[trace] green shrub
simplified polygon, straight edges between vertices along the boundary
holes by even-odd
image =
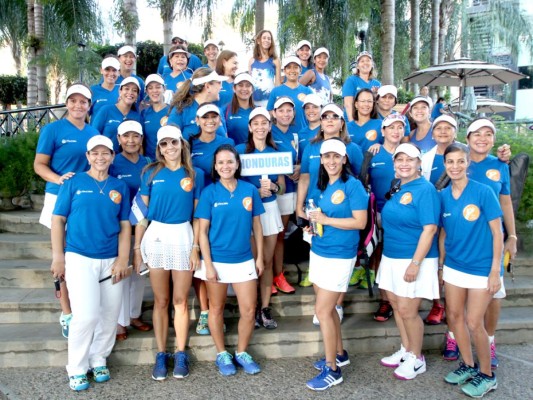
[[[398,91],[398,99],[397,103],[400,104],[406,104],[408,103],[415,97],[413,93],[399,86]]]
[[[33,164],[38,138],[38,134],[34,132],[20,134],[7,138],[1,139],[0,144],[0,175],[0,192],[3,197],[11,197],[20,196],[30,192],[37,193],[44,193],[44,183],[40,177],[36,175],[33,169]]]
[[[19,101],[26,104],[27,88],[27,78],[25,77],[9,75],[0,75],[0,102],[4,104],[15,104]]]

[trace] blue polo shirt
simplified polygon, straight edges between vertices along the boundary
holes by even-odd
[[[115,152],[119,152],[120,149],[117,137],[118,127],[124,120],[130,119],[141,123],[141,115],[136,111],[130,110],[125,117],[115,104],[111,105],[103,106],[100,110],[91,120],[91,125],[99,131],[102,135],[106,136],[112,140],[114,149]]]
[[[166,124],[169,107],[168,105],[156,113],[152,106],[145,109],[141,112],[141,116],[143,128],[144,138],[145,153],[150,159],[154,160],[156,159],[157,137],[157,131]]]
[[[375,79],[372,79],[368,82],[364,80],[358,75],[350,75],[345,82],[342,88],[342,97],[350,96],[355,97],[361,89],[368,89],[372,90],[372,87],[376,86],[377,88],[381,87],[381,82]]]
[[[176,93],[179,89],[183,82],[191,78],[192,74],[191,70],[186,69],[186,70],[179,72],[175,77],[171,75],[172,70],[168,73],[163,76],[164,81],[166,89]]]
[[[130,204],[132,203],[133,199],[137,193],[141,183],[141,173],[143,168],[151,161],[142,155],[140,155],[136,163],[133,162],[128,159],[121,153],[116,155],[109,170],[109,174],[126,183],[129,191],[129,196]]]
[[[510,174],[508,165],[500,161],[495,156],[489,155],[482,161],[478,162],[471,161],[467,173],[470,179],[475,180],[488,186],[492,189],[495,195],[499,198],[500,195],[510,195]]]
[[[373,144],[378,143],[383,144],[383,138],[381,132],[381,127],[382,121],[379,119],[371,119],[365,123],[361,126],[356,123],[356,121],[351,121],[347,123],[347,127],[348,133],[353,141],[357,144],[362,148],[363,152],[366,152]]]
[[[376,196],[377,211],[381,212],[387,200],[386,200],[385,195],[390,191],[391,183],[395,176],[393,158],[393,154],[387,151],[384,146],[381,146],[378,153],[373,156],[370,163],[368,171],[370,178],[371,191]]]
[[[307,126],[307,121],[303,109],[303,101],[306,95],[313,93],[313,91],[308,87],[300,84],[295,88],[291,88],[285,84],[283,84],[274,88],[269,95],[268,102],[266,107],[268,111],[273,111],[275,102],[279,97],[286,96],[292,99],[295,104],[294,113],[295,111],[295,117],[293,123],[296,127],[299,130]]]
[[[91,86],[92,97],[91,106],[89,111],[89,115],[96,115],[102,106],[114,104],[118,103],[119,93],[119,86],[115,85],[113,89],[109,90],[105,88],[100,84],[96,84]]]
[[[309,128],[308,126],[303,128],[298,132],[299,146],[299,155],[300,161],[306,148],[312,139],[314,139],[318,133],[320,129],[320,125],[313,129]]]
[[[294,125],[290,125],[288,129],[285,133],[280,130],[276,125],[272,125],[272,137],[275,144],[279,152],[291,152],[293,159],[293,164],[296,165],[298,158],[298,129]],[[286,175],[285,181],[286,185],[286,189],[285,193],[294,193],[296,190],[296,183]]]
[[[231,104],[228,104],[225,110],[225,115],[227,131],[227,134],[229,138],[233,139],[236,145],[238,144],[247,142],[248,138],[248,124],[250,112],[254,109],[250,108],[244,109],[239,107],[236,113],[231,113]]]
[[[433,139],[432,134],[432,130],[430,127],[430,129],[426,135],[422,140],[417,140],[416,137],[417,129],[415,129],[411,132],[412,134],[410,140],[410,142],[418,146],[421,151],[422,155],[423,154],[427,152],[437,145],[436,141]]]
[[[234,82],[222,81],[221,84],[221,89],[219,93],[219,99],[216,103],[219,108],[224,109],[232,100],[234,92],[233,90]]]
[[[198,138],[193,140],[191,146],[191,154],[193,165],[204,172],[205,180],[205,186],[211,183],[211,174],[214,156],[214,154],[218,147],[224,144],[229,144],[234,146],[234,143],[232,139],[216,135],[215,134],[213,142],[203,142]]]
[[[170,110],[170,114],[168,117],[167,124],[173,124],[179,126],[185,140],[189,140],[189,137],[197,134],[201,131],[196,123],[196,115],[199,105],[194,99],[191,104],[183,109],[181,112],[178,112],[176,107]],[[220,111],[221,125],[216,131],[217,135],[225,137],[227,136],[226,125],[224,115],[222,111]]]

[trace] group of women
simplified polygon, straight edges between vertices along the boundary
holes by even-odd
[[[340,367],[351,363],[341,337],[342,301],[355,272],[359,231],[367,225],[368,194],[356,177],[361,173],[364,151],[373,154],[368,172],[371,190],[377,198],[379,226],[383,229],[383,254],[376,277],[383,296],[391,305],[401,338],[400,350],[380,361],[400,379],[412,379],[427,369],[422,352],[423,324],[418,312],[422,298],[440,299],[439,278],[445,282],[450,333],[464,359],[459,368],[446,376],[446,382],[463,385],[463,392],[476,398],[498,386],[491,368],[491,349],[499,308],[493,296],[504,297],[501,278],[502,216],[508,236],[504,249],[516,254],[516,241],[506,165],[490,155],[496,129],[488,119],[474,121],[467,130],[468,147],[455,142],[457,125],[451,116],[443,115],[432,122],[429,117],[431,104],[424,96],[413,99],[409,115],[417,126],[410,133],[407,118],[391,109],[397,103],[397,88],[377,82],[371,53],[361,52],[343,89],[345,110],[332,103],[331,85],[325,71],[330,52],[319,47],[311,56],[311,43],[301,40],[294,55],[279,61],[270,31],[259,32],[248,72],[237,74],[236,53],[219,50],[215,41],[207,41],[203,49],[209,64],[192,72],[187,66],[191,57],[186,48],[177,43],[168,54],[169,71],[164,77],[152,73],[142,84],[131,72],[131,48],[120,49],[118,59],[109,56],[102,61],[103,80],[92,93],[84,84],[74,84],[67,92],[67,117],[42,129],[34,170],[48,182],[41,222],[52,228],[53,276],[63,281],[61,326],[69,342],[68,374],[73,391],[89,388],[88,373],[99,383],[111,379],[106,363],[115,341],[127,338],[127,326],[149,331],[153,327],[140,319],[144,284],[138,273],[147,269],[154,294],[153,325],[157,349],[152,379],[165,380],[172,357],[174,378],[189,376],[189,357],[186,351],[189,323],[188,292],[194,285],[201,310],[196,332],[211,335],[216,349],[216,365],[222,375],[234,375],[240,366],[250,375],[262,370],[247,350],[255,327],[277,328],[269,300],[274,291],[295,292],[283,275],[284,232],[295,213],[311,242],[310,265],[305,285],[313,285],[316,296],[315,319],[322,332],[325,356],[313,364],[321,373],[306,383],[311,390],[324,390],[343,381]],[[290,152],[293,173],[241,177],[240,155]],[[230,283],[237,298],[240,314],[236,352],[230,355],[225,346],[224,308]],[[173,307],[176,348],[172,355],[167,350],[170,303]],[[452,184],[438,194],[435,184],[447,175]],[[384,321],[393,313],[380,307],[375,318]],[[480,365],[474,363],[469,338],[473,338]],[[129,221],[132,203],[137,212],[133,232]],[[130,72],[115,86],[123,69]],[[497,317],[484,315],[492,307]],[[164,100],[171,90],[170,105]],[[92,107],[91,125],[86,120]]]

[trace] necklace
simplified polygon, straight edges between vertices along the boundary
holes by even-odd
[[[101,188],[100,186],[95,178],[92,177],[93,180],[97,186],[101,195],[104,195],[104,190],[107,184],[108,180],[108,178],[107,177],[104,184]]]

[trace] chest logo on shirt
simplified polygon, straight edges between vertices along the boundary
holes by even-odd
[[[366,132],[365,136],[369,141],[373,141],[377,139],[377,131],[375,130],[370,130]]]
[[[184,178],[180,181],[180,185],[183,190],[187,192],[189,192],[192,190],[193,186],[191,178],[187,177],[185,178]]]
[[[301,93],[297,95],[298,100],[302,101],[303,102],[306,96],[306,94],[302,93]]]
[[[116,190],[112,190],[109,192],[109,196],[112,201],[116,204],[120,204],[122,199],[122,195],[117,191]]]
[[[331,202],[336,205],[337,205],[343,202],[345,198],[345,193],[341,190],[339,189],[332,194],[331,198]]]
[[[468,221],[473,222],[471,221],[475,221],[479,218],[480,214],[480,210],[479,209],[476,205],[472,204],[468,204],[463,210],[463,217]]]
[[[408,192],[403,195],[402,196],[400,200],[400,204],[406,205],[411,203],[413,199],[412,196],[413,195],[409,192]]]
[[[491,169],[486,171],[486,177],[491,180],[494,181],[499,181],[500,179],[500,173],[498,170],[494,169]]]
[[[62,144],[73,143],[77,143],[77,140],[65,139],[64,138],[61,142]]]
[[[160,121],[160,125],[162,126],[166,126],[167,124],[168,117],[166,116],[165,116],[161,118]]]
[[[244,208],[248,211],[252,211],[252,206],[253,202],[251,197],[245,197],[242,202]]]

